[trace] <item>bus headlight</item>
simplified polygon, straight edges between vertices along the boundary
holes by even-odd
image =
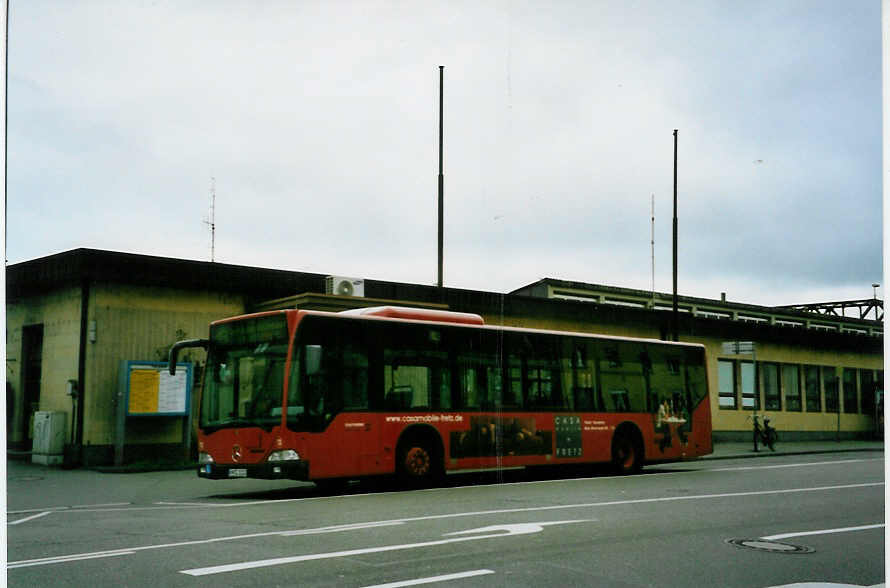
[[[198,464],[202,465],[214,463],[212,456],[208,453],[200,452],[198,456]]]
[[[289,449],[287,450],[282,450],[273,452],[268,456],[267,461],[271,462],[290,461],[298,461],[300,458],[298,453],[293,450]]]

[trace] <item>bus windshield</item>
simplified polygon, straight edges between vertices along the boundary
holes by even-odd
[[[205,432],[230,427],[256,426],[269,430],[281,421],[284,376],[287,351],[287,325],[283,314],[224,323],[212,327],[200,416],[200,426]]]

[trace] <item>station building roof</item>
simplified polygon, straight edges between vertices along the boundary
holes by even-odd
[[[770,307],[737,302],[727,301],[724,293],[720,300],[678,295],[678,312],[704,318],[803,328],[832,332],[845,332],[879,336],[883,336],[883,321],[851,316],[825,314],[805,310],[796,305]],[[586,301],[604,305],[622,306],[660,311],[673,311],[673,298],[672,294],[550,278],[543,279],[515,290],[510,294],[562,300]],[[883,306],[881,301],[875,301],[874,310]],[[865,301],[850,301],[850,307]],[[833,303],[839,306],[843,303]]]
[[[99,282],[217,291],[241,294],[247,298],[247,311],[292,307],[299,302],[306,308],[334,310],[397,301],[429,308],[446,308],[495,316],[543,316],[615,324],[643,324],[659,326],[664,339],[670,331],[672,296],[668,294],[550,278],[545,278],[508,293],[502,293],[364,279],[364,301],[355,298],[326,295],[326,274],[301,272],[81,248],[7,266],[7,304],[54,289]],[[685,296],[678,296],[681,333],[741,338],[760,338],[791,343],[798,342],[829,348],[836,347],[880,352],[883,322],[850,317],[829,316],[788,308],[763,306]]]

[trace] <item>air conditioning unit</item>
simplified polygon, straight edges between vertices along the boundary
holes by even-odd
[[[364,297],[364,280],[359,278],[335,276],[326,276],[326,294],[331,294],[345,296]]]

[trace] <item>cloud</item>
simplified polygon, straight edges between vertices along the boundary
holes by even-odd
[[[413,5],[382,2],[207,4],[16,3],[11,7],[9,115],[9,260],[14,262],[80,246],[209,259],[208,213],[210,177],[216,177],[216,256],[218,261],[423,283],[436,279],[436,211],[438,160],[438,65],[445,64],[446,284],[505,292],[545,276],[646,289],[651,285],[650,196],[656,196],[656,287],[670,289],[673,128],[679,130],[680,258],[682,293],[716,297],[724,286],[756,303],[794,302],[798,293],[819,292],[836,299],[861,289],[865,296],[881,271],[880,176],[880,10],[873,4],[729,2],[541,4],[494,2]]]

